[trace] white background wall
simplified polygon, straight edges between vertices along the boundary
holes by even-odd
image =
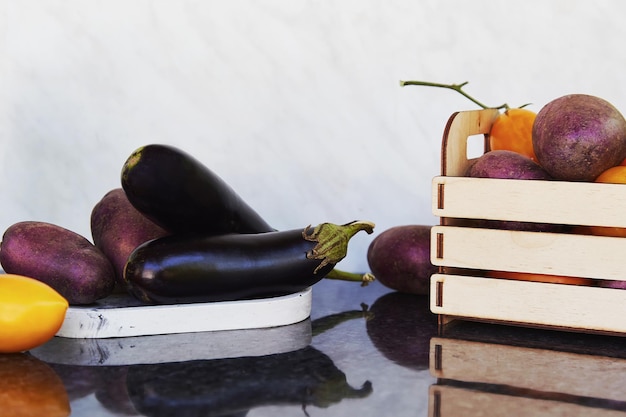
[[[135,148],[150,143],[169,143],[187,150],[224,178],[277,229],[297,228],[325,221],[339,223],[361,218],[377,223],[375,234],[355,237],[342,269],[366,270],[365,249],[378,232],[400,224],[433,224],[437,221],[430,212],[430,180],[438,174],[441,133],[450,113],[477,107],[453,91],[422,87],[399,87],[399,80],[416,79],[447,83],[470,82],[466,90],[489,105],[534,103],[529,108],[536,111],[553,98],[578,91],[602,97],[626,110],[625,2],[617,0],[529,0],[517,3],[482,0],[295,0],[229,1],[167,0],[0,0],[0,230],[20,220],[46,220],[90,237],[89,220],[92,207],[110,189],[120,187],[119,174],[124,160]]]

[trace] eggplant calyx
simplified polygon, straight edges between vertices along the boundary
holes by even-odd
[[[343,225],[337,225],[330,223],[323,223],[318,225],[313,228],[309,225],[303,230],[302,235],[303,239],[310,241],[317,242],[314,248],[306,253],[306,257],[309,259],[321,260],[321,263],[315,268],[314,273],[329,264],[335,265],[347,255],[348,241],[357,233],[362,230],[366,231],[369,234],[373,233],[374,223],[366,221],[353,221]]]

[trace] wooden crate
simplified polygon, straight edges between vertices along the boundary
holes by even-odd
[[[546,327],[575,331],[626,334],[626,290],[598,286],[602,280],[626,281],[626,239],[621,237],[595,236],[578,232],[581,226],[626,227],[626,185],[553,181],[470,178],[462,176],[471,162],[467,155],[468,138],[481,138],[484,142],[484,152],[488,151],[488,136],[492,123],[498,115],[497,110],[480,110],[454,113],[444,130],[441,175],[432,179],[432,212],[440,218],[440,225],[432,228],[431,262],[440,269],[431,279],[431,310],[439,315],[442,326],[455,319],[481,320],[519,325]],[[473,226],[477,219],[513,221],[568,225],[568,231],[561,232],[515,231]],[[495,278],[487,271],[502,271],[586,278],[584,285],[574,285]]]

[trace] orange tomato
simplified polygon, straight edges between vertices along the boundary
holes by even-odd
[[[69,397],[62,381],[52,368],[44,362],[26,353],[14,353],[12,354],[0,354],[0,414],[13,417],[38,416],[54,417],[69,416],[71,411]]]
[[[600,183],[626,184],[626,165],[619,165],[610,168],[606,170],[596,178],[595,182]]]
[[[35,279],[13,274],[0,274],[0,352],[7,353],[25,351],[41,345],[53,337],[63,324],[68,306],[68,301],[48,285]]]
[[[532,127],[536,117],[536,113],[523,108],[513,108],[507,110],[498,116],[492,125],[489,136],[490,150],[508,150],[516,152],[528,157],[537,162],[532,142]]]
[[[579,285],[585,285],[590,286],[595,285],[593,279],[575,277],[555,275],[531,273],[527,273],[506,271],[490,271],[487,276],[495,278],[499,278],[528,281],[541,282],[562,284]]]

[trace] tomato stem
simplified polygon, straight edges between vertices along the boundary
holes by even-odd
[[[498,109],[496,110],[505,109],[509,109],[509,105],[505,103],[499,106],[495,107],[488,106],[477,100],[473,97],[466,93],[462,88],[468,84],[468,81],[458,84],[446,84],[430,82],[418,81],[400,81],[400,86],[403,87],[407,85],[427,86],[434,87],[450,89],[455,91],[459,93],[480,107],[484,109]]]

